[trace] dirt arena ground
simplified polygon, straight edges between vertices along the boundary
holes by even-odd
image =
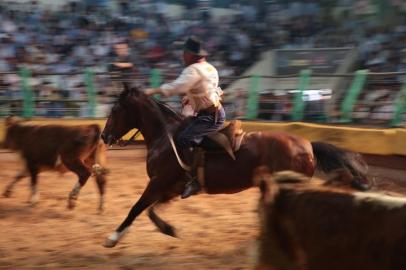
[[[136,220],[127,236],[114,249],[106,249],[102,245],[105,239],[119,224],[139,197],[147,182],[145,167],[145,150],[140,145],[130,150],[108,150],[109,167],[111,171],[108,180],[105,212],[100,215],[97,211],[98,194],[92,178],[82,190],[76,208],[72,211],[66,209],[68,193],[76,182],[75,175],[68,173],[62,176],[55,173],[41,173],[39,179],[40,201],[34,208],[27,203],[29,195],[29,181],[25,180],[16,185],[12,198],[0,198],[0,269],[174,269],[251,269],[254,261],[255,241],[258,230],[256,207],[259,194],[257,189],[252,189],[233,195],[201,195],[185,200],[176,200],[158,212],[166,220],[176,227],[179,238],[172,238],[158,232],[144,213]],[[406,178],[406,172],[389,170],[382,168],[374,168],[372,173],[378,176],[378,186],[406,194],[406,183],[400,180]],[[18,167],[16,156],[10,153],[0,152],[0,193],[13,177]]]

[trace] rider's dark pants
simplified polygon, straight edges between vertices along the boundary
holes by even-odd
[[[203,110],[198,113],[196,117],[194,117],[190,124],[177,136],[177,144],[179,148],[184,149],[188,149],[197,145],[202,141],[204,136],[208,134],[218,130],[223,126],[225,119],[225,113],[224,109],[221,105],[220,107],[213,110]]]

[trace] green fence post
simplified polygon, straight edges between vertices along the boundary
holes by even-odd
[[[30,84],[31,72],[30,70],[26,68],[22,68],[20,71],[21,84],[23,97],[23,109],[22,116],[26,118],[29,118],[33,116],[33,111],[34,103],[32,89]]]
[[[292,114],[292,120],[296,121],[300,121],[303,120],[304,114],[304,108],[305,106],[303,98],[303,92],[308,89],[308,87],[310,80],[311,70],[305,69],[307,70],[302,70],[300,73],[300,78],[299,83],[298,90],[295,95],[294,100],[294,102]]]
[[[87,68],[85,72],[85,81],[87,93],[87,100],[88,112],[90,117],[95,117],[96,96],[96,93],[94,83],[94,73],[91,69]]]
[[[153,69],[152,71],[149,79],[150,87],[155,88],[159,87],[161,85],[162,81],[161,73],[159,69]],[[155,98],[159,99],[160,95],[158,94],[154,95]]]
[[[352,118],[352,113],[354,105],[357,100],[360,93],[363,88],[367,78],[368,70],[359,70],[357,71],[356,72],[355,77],[341,105],[341,121],[344,122],[351,122]]]
[[[390,124],[391,127],[399,126],[402,121],[402,115],[404,112],[406,108],[406,83],[404,83],[399,96],[396,103],[395,108],[394,115],[392,120]]]
[[[250,120],[256,119],[256,118],[258,114],[258,103],[259,89],[261,77],[257,75],[253,75],[250,79],[250,85],[248,94],[246,118]]]

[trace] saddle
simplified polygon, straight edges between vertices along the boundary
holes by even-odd
[[[218,131],[212,133],[205,136],[205,137],[201,144],[195,148],[194,157],[194,161],[196,165],[197,175],[198,180],[203,188],[205,187],[205,152],[224,151],[224,150],[229,154],[231,158],[235,160],[236,158],[234,153],[240,149],[245,134],[241,127],[241,121],[237,120],[233,120],[228,124]],[[180,165],[184,170],[188,171],[192,168],[183,162],[179,155],[172,136],[168,134],[171,145],[175,153],[177,159]]]
[[[209,151],[214,151],[225,150],[235,161],[235,152],[239,150],[242,141],[245,134],[241,127],[241,121],[237,120],[233,120],[218,131],[206,135],[202,142],[198,147],[200,147],[204,150]]]
[[[202,188],[205,188],[205,152],[223,151],[225,150],[230,156],[234,161],[236,158],[234,153],[239,150],[243,139],[245,134],[241,127],[241,121],[237,120],[233,120],[228,124],[218,131],[207,135],[202,142],[197,148],[195,154],[196,170],[197,178]]]

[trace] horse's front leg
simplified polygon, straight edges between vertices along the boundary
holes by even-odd
[[[159,200],[160,196],[164,191],[162,186],[157,179],[152,179],[149,183],[143,193],[139,199],[131,209],[127,217],[121,224],[106,240],[104,244],[105,247],[114,247],[124,235],[127,231],[129,226],[132,224],[136,217],[140,214],[147,208]]]

